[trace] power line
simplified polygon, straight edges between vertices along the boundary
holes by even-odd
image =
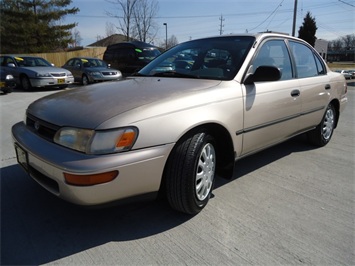
[[[252,31],[260,26],[268,20],[279,8],[280,7],[281,7],[283,2],[285,1],[283,0],[281,2],[269,16],[263,21],[258,25],[257,26],[253,28],[248,30],[247,28],[247,32],[248,32]]]
[[[341,0],[338,1],[340,2],[347,5],[354,7],[355,7],[355,5],[351,4]]]

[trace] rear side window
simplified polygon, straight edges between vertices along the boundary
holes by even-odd
[[[297,74],[298,78],[303,78],[312,77],[320,75],[325,74],[325,70],[324,66],[319,59],[311,49],[305,45],[301,43],[290,41],[289,44],[295,60]]]

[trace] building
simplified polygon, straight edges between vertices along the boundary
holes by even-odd
[[[320,39],[316,39],[314,48],[321,56],[324,60],[327,60],[328,56],[328,41]]]

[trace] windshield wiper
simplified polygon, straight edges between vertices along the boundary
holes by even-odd
[[[160,72],[156,73],[153,75],[151,76],[158,77],[173,77],[190,78],[199,78],[198,76],[194,75],[193,75],[182,73],[177,72],[173,71],[166,71],[164,72]]]
[[[130,76],[138,76],[142,77],[147,76],[147,75],[139,73],[140,72],[135,72],[129,75]]]

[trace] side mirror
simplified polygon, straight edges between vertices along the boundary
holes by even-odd
[[[278,81],[281,77],[281,73],[279,69],[273,66],[259,66],[253,74],[249,74],[246,78],[244,82],[246,84],[251,84],[255,82]]]
[[[8,67],[12,67],[15,68],[16,67],[14,63],[8,63],[7,65]]]

